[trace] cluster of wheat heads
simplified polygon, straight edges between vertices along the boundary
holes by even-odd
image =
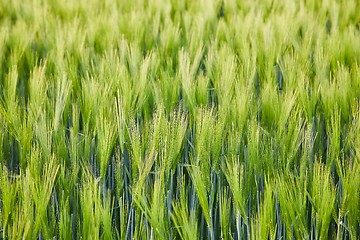
[[[360,234],[360,3],[356,0],[341,1],[331,0],[258,0],[254,1],[234,0],[126,0],[122,1],[72,0],[0,0],[0,239],[292,239],[358,239]]]

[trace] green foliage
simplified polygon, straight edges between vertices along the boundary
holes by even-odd
[[[360,22],[359,1],[299,1],[281,0],[237,1],[232,0],[168,1],[159,0],[109,1],[0,0],[0,239],[178,239],[358,239],[360,235],[360,106]]]

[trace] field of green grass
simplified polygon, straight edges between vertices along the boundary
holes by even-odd
[[[353,239],[360,239],[360,2],[356,0],[168,0],[0,0],[0,239],[226,239]]]

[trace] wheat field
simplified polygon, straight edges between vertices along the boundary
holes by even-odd
[[[197,0],[100,0],[0,0],[0,239],[239,239],[360,239],[360,2],[356,0]]]

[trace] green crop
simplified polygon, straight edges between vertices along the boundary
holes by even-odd
[[[356,0],[341,1],[335,0],[198,0],[169,1],[159,0],[63,0],[0,0],[0,239],[296,239],[360,239],[360,2]]]

